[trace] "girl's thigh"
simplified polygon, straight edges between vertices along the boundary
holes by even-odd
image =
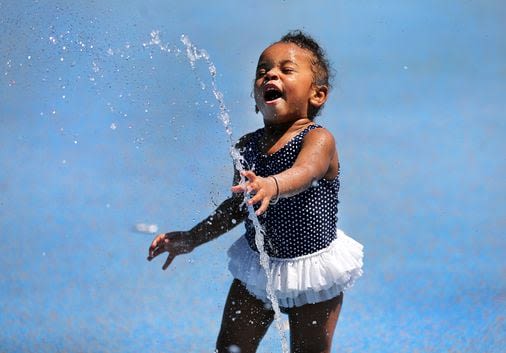
[[[274,314],[271,309],[266,309],[263,302],[251,295],[239,280],[234,279],[231,286],[224,309],[221,327],[216,346],[217,352],[222,353],[234,352],[249,353],[255,352],[260,342],[273,320]]]
[[[314,304],[309,304],[289,309],[290,337],[291,353],[329,353],[331,349],[332,340],[335,328],[337,323],[343,300],[343,292],[339,296],[323,302]]]

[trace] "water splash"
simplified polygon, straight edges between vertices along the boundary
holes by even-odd
[[[186,55],[193,70],[195,70],[195,62],[202,59],[208,65],[208,69],[211,77],[211,85],[214,96],[218,102],[220,111],[219,117],[223,124],[230,144],[230,153],[236,169],[240,172],[244,172],[243,161],[243,157],[238,150],[234,147],[230,117],[227,110],[222,92],[217,88],[216,79],[217,70],[206,50],[200,49],[193,45],[188,36],[182,34],[181,41],[186,46]],[[270,300],[274,311],[274,318],[276,327],[280,335],[283,353],[289,353],[288,343],[284,331],[284,326],[281,318],[281,314],[278,301],[273,289],[273,280],[270,274],[270,268],[269,257],[264,249],[264,240],[265,232],[256,215],[252,205],[248,205],[249,218],[253,223],[255,230],[255,241],[260,257],[260,263],[265,272],[267,279],[267,283],[266,290],[268,299]],[[249,195],[245,194],[245,203],[249,199]],[[241,175],[241,182],[244,182],[244,176]],[[198,78],[202,86],[203,84],[202,79]]]
[[[190,63],[192,70],[195,70],[195,62],[203,59],[208,66],[209,73],[211,77],[211,83],[213,95],[219,104],[219,111],[220,109],[219,117],[223,124],[232,150],[234,149],[233,144],[231,122],[226,106],[224,102],[224,97],[221,91],[217,89],[216,80],[216,75],[217,71],[215,66],[211,60],[207,51],[198,48],[192,44],[188,36],[182,34],[181,41],[186,46],[186,55]],[[235,163],[237,156],[231,151],[231,155]],[[199,78],[197,78],[202,86],[205,87],[204,82]],[[237,169],[240,171],[243,169]]]

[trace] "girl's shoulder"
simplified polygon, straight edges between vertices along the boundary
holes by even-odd
[[[305,142],[307,140],[322,139],[335,143],[335,140],[333,134],[328,129],[321,125],[317,124],[313,124],[313,125],[308,126],[304,132],[304,138]]]
[[[336,141],[332,133],[327,129],[320,125],[313,125],[307,132],[304,136],[302,140],[302,148],[304,149],[310,146],[310,148],[317,148],[323,150],[327,150],[329,154],[334,154],[337,150]]]

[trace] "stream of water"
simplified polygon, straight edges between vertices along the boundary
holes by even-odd
[[[233,160],[235,168],[240,172],[244,171],[243,162],[243,158],[239,151],[234,147],[234,141],[232,134],[231,120],[226,107],[223,94],[217,87],[216,78],[217,71],[215,66],[206,50],[200,49],[192,43],[188,36],[182,34],[181,41],[185,47],[185,54],[193,70],[195,70],[196,62],[201,60],[208,66],[208,70],[211,78],[211,89],[213,94],[219,105],[219,118],[223,125],[230,145],[230,154]],[[255,241],[260,257],[260,263],[265,272],[267,279],[266,291],[274,312],[274,318],[275,324],[280,336],[282,349],[283,353],[289,353],[288,342],[284,331],[279,304],[273,289],[273,280],[270,271],[269,257],[264,249],[264,238],[265,232],[263,228],[260,224],[252,205],[248,206],[249,217],[255,228]],[[154,45],[159,47],[161,51],[180,53],[180,50],[171,48],[161,42],[158,30],[151,32],[151,39],[148,45]],[[202,89],[206,89],[206,85],[201,78],[197,76]],[[245,193],[245,198],[244,202],[248,201],[249,195]],[[241,173],[241,182],[244,182],[244,177]]]

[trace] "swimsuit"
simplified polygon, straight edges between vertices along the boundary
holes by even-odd
[[[285,308],[324,301],[333,298],[352,285],[355,279],[362,274],[363,246],[336,228],[339,181],[339,175],[331,180],[322,179],[313,182],[309,188],[299,194],[281,199],[258,218],[265,232],[264,239],[264,249],[269,256],[270,270],[273,281],[273,288],[280,305]],[[293,166],[302,146],[305,135],[310,131],[322,127],[318,125],[309,125],[277,151],[269,155],[265,154],[260,150],[259,141],[263,134],[263,128],[253,133],[240,151],[245,169],[254,171],[256,175],[264,177],[277,174]],[[235,242],[228,251],[230,259],[229,268],[233,276],[243,282],[250,293],[267,303],[266,285],[267,281],[264,269],[260,265],[258,252],[255,242],[255,229],[252,222],[249,218],[245,221],[246,233]]]
[[[281,258],[292,258],[310,254],[325,248],[336,238],[337,209],[339,184],[339,178],[337,177],[332,180],[322,179],[313,183],[311,187],[300,193],[288,198],[282,198],[274,205],[270,205],[267,212],[258,217],[260,224],[265,228],[265,250],[269,256]],[[277,174],[291,167],[294,163],[302,146],[303,139],[308,132],[321,126],[311,125],[298,134],[279,150],[270,155],[263,154],[259,149],[258,140],[263,132],[263,128],[256,131],[243,149],[245,169],[253,170],[256,175],[263,177]],[[255,238],[255,229],[251,220],[245,220],[246,231],[246,238],[251,248],[256,251]]]

